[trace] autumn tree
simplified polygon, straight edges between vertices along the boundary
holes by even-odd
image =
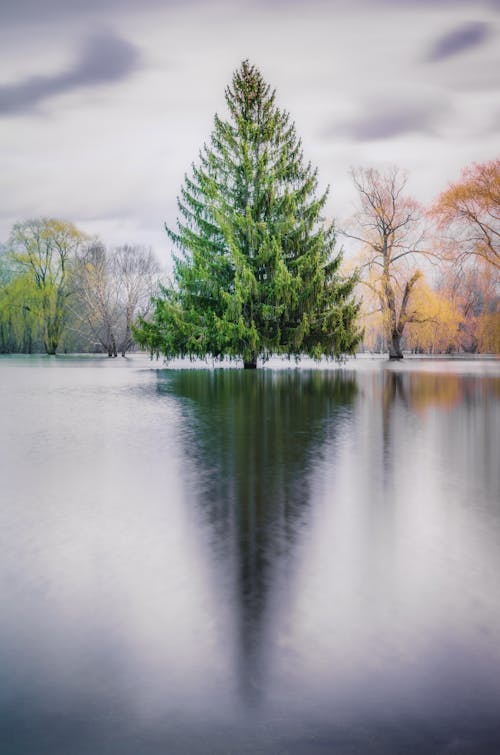
[[[500,299],[497,299],[496,303],[491,305],[489,309],[483,312],[477,320],[476,329],[476,335],[478,347],[478,351],[485,353],[491,353],[500,354]]]
[[[500,352],[499,332],[500,272],[500,158],[480,164],[474,164],[463,170],[460,180],[452,184],[440,195],[431,209],[430,214],[436,221],[439,250],[444,262],[450,263],[444,274],[448,294],[460,307],[463,318],[461,329],[462,349],[471,352]]]
[[[156,300],[152,321],[143,322],[137,337],[153,351],[169,356],[242,358],[246,368],[256,368],[258,358],[265,358],[271,354],[333,356],[354,352],[360,336],[356,323],[358,306],[352,297],[354,278],[340,275],[341,253],[336,251],[334,227],[323,223],[322,214],[328,193],[318,193],[317,171],[304,161],[300,142],[288,114],[277,107],[275,94],[257,69],[244,60],[225,92],[229,118],[216,117],[210,143],[201,150],[199,162],[185,179],[178,202],[179,216],[176,228],[166,230],[177,251],[173,281]]]
[[[68,298],[71,294],[71,289],[68,285],[72,265],[77,252],[85,241],[85,237],[72,223],[54,218],[40,218],[18,223],[13,226],[8,244],[12,251],[14,259],[20,270],[29,277],[37,293],[36,301],[32,302],[36,309],[36,313],[41,323],[43,343],[47,354],[54,355],[60,342],[68,311]]]
[[[403,358],[401,342],[406,327],[409,323],[418,321],[423,318],[413,305],[412,298],[415,286],[422,274],[416,263],[429,253],[423,247],[424,234],[422,223],[423,211],[415,200],[405,195],[407,174],[394,167],[383,172],[373,169],[352,169],[351,175],[358,193],[359,207],[349,226],[342,231],[344,236],[360,243],[359,273],[361,282],[370,290],[383,323],[390,358]]]
[[[357,288],[359,292],[361,304],[359,316],[359,320],[363,328],[363,337],[360,346],[361,350],[378,353],[381,353],[387,350],[386,337],[386,330],[384,317],[379,298],[374,289],[375,288],[366,271],[362,273]],[[354,270],[354,263],[359,262],[356,258],[351,258],[352,266]]]
[[[500,341],[493,335],[499,332],[498,309],[500,298],[498,275],[496,268],[479,257],[475,257],[472,264],[468,264],[464,266],[449,264],[442,267],[440,276],[436,283],[439,291],[460,314],[460,333],[459,346],[466,352],[474,353],[479,352],[500,352]]]
[[[479,258],[500,271],[500,158],[480,164],[475,164],[464,169],[459,181],[451,184],[438,198],[430,212],[437,221],[445,257],[461,264],[473,258]]]
[[[433,289],[423,276],[415,287],[412,297],[412,309],[418,313],[418,318],[410,320],[406,329],[405,340],[409,349],[420,352],[429,353],[444,353],[452,351],[459,351],[461,343],[461,327],[463,320],[462,315],[454,300],[441,291]]]

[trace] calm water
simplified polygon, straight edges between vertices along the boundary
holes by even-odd
[[[123,358],[1,358],[0,362],[0,752],[4,755],[141,755],[215,753],[370,754],[500,753],[500,362],[355,362],[341,369],[212,370],[162,369],[141,357]]]

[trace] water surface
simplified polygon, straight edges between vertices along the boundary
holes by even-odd
[[[360,360],[332,369],[282,368],[246,372],[233,369],[164,369],[144,358],[1,358],[0,363],[0,576],[0,751],[6,755],[155,755],[159,753],[494,753],[500,752],[500,362],[409,361],[401,364]]]

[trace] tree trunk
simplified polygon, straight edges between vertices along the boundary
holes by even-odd
[[[401,348],[400,341],[401,335],[396,331],[391,334],[391,338],[389,344],[389,359],[403,359],[403,354]]]
[[[108,330],[107,347],[108,356],[109,358],[113,357],[117,357],[117,350],[115,338],[113,333]]]
[[[52,356],[56,355],[57,348],[58,342],[54,337],[49,334],[44,340],[44,344],[47,355]]]
[[[122,357],[125,357],[126,351],[130,348],[131,344],[131,336],[132,314],[127,307],[126,315],[126,319],[125,332],[122,344],[121,353]]]

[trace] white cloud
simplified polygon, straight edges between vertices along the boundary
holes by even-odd
[[[485,4],[471,11],[467,4],[416,5],[383,3],[352,6],[342,3],[252,5],[217,3],[162,4],[150,2],[141,13],[126,3],[105,6],[98,23],[107,23],[116,36],[137,50],[142,64],[129,78],[66,91],[44,101],[41,113],[0,119],[0,136],[4,149],[0,162],[0,239],[7,237],[12,222],[41,214],[60,215],[81,224],[85,231],[101,233],[106,243],[151,243],[163,254],[169,247],[161,229],[164,220],[175,223],[175,201],[183,176],[210,133],[214,111],[224,112],[224,89],[242,58],[249,57],[277,90],[278,104],[290,111],[303,142],[305,156],[319,167],[320,186],[333,185],[327,213],[341,217],[349,214],[354,195],[347,173],[350,165],[396,163],[410,170],[410,187],[423,202],[433,197],[470,161],[488,159],[498,154],[499,139],[492,127],[498,120],[497,46],[485,44],[432,64],[424,59],[435,39],[473,20],[494,26],[494,15]],[[2,82],[4,86],[38,74],[54,75],[96,27],[68,14],[45,24],[42,45],[39,29],[23,24],[0,35],[6,61]],[[396,115],[421,121],[421,128],[411,128],[411,123],[376,140],[369,127],[370,110],[381,124],[388,101]],[[343,124],[352,123],[362,115],[368,125],[356,135],[334,130]]]

